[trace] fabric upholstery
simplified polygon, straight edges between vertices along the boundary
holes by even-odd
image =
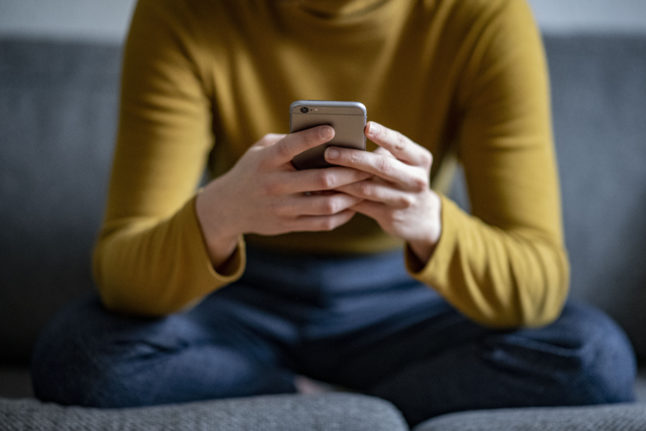
[[[7,431],[46,430],[68,431],[77,430],[159,431],[174,430],[263,431],[324,431],[328,430],[379,431],[390,431],[407,430],[406,425],[398,411],[387,402],[376,398],[350,394],[335,393],[320,395],[285,395],[256,397],[130,409],[98,409],[60,406],[53,404],[42,404],[34,400],[0,400],[0,428]]]
[[[578,407],[506,409],[467,412],[442,416],[416,426],[413,431],[498,431],[502,430],[509,431],[595,431],[599,430],[610,431],[644,431],[646,423],[646,407],[642,404],[621,404],[621,405]]]
[[[65,43],[0,40],[0,200],[3,209],[0,213],[0,251],[0,338],[3,346],[0,352],[0,361],[26,363],[36,334],[53,312],[73,297],[92,288],[90,272],[90,251],[101,217],[116,125],[117,94],[120,52],[117,46],[90,45]]]

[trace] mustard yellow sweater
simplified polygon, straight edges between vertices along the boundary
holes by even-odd
[[[433,153],[432,187],[442,196],[442,236],[430,261],[421,263],[406,255],[410,274],[433,288],[468,317],[490,326],[540,325],[553,320],[561,310],[568,288],[568,264],[562,238],[558,182],[553,150],[546,67],[540,37],[525,0],[140,0],[134,13],[124,55],[119,130],[105,218],[94,252],[94,272],[103,300],[109,308],[130,313],[157,315],[179,311],[239,277],[245,268],[245,243],[303,252],[334,253],[372,253],[403,246],[383,232],[375,222],[359,214],[345,226],[328,233],[296,233],[272,237],[244,236],[230,264],[219,273],[211,266],[195,212],[194,196],[205,165],[214,177],[228,170],[251,144],[268,132],[287,133],[289,104],[296,99],[356,100],[365,103],[369,118],[400,131]],[[472,216],[464,212],[445,196],[457,160],[465,167]]]

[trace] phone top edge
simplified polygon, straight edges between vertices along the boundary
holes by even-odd
[[[364,104],[360,102],[354,101],[340,101],[318,100],[296,100],[290,104],[290,112],[296,108],[306,105],[310,106],[327,107],[357,108],[366,113],[366,108]]]

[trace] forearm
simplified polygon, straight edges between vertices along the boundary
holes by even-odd
[[[235,254],[216,270],[212,266],[195,213],[195,202],[192,198],[172,217],[162,220],[149,220],[131,221],[107,220],[94,250],[94,273],[104,304],[111,309],[134,314],[153,315],[164,315],[180,310],[197,301],[216,289],[233,281],[240,276],[244,267],[244,252],[242,242],[236,244]]]
[[[442,210],[443,227],[442,235],[430,260],[420,267],[419,261],[409,254],[407,260],[409,270],[413,276],[434,288],[453,305],[463,313],[479,323],[496,327],[536,326],[550,322],[558,316],[567,295],[569,276],[568,260],[563,247],[556,241],[537,232],[498,228],[488,225],[475,217],[468,215],[447,199],[443,197]]]

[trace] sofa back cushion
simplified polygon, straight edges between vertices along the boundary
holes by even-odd
[[[101,219],[116,127],[120,57],[119,46],[0,39],[0,126],[2,144],[0,160],[0,251],[0,362],[26,361],[37,332],[52,314],[70,299],[93,288],[90,271],[91,248]],[[625,328],[638,351],[646,359],[646,260],[644,256],[646,236],[646,80],[646,36],[578,36],[546,36],[546,46],[551,73],[555,134],[561,177],[566,238],[572,266],[572,296],[595,304],[606,310]],[[455,196],[467,201],[458,179]]]
[[[69,43],[14,40],[1,40],[0,46],[0,127],[2,144],[0,162],[0,248],[2,255],[0,262],[0,362],[25,361],[38,331],[55,310],[75,296],[92,288],[90,269],[91,248],[102,214],[115,131],[120,52],[117,46],[99,46]]]

